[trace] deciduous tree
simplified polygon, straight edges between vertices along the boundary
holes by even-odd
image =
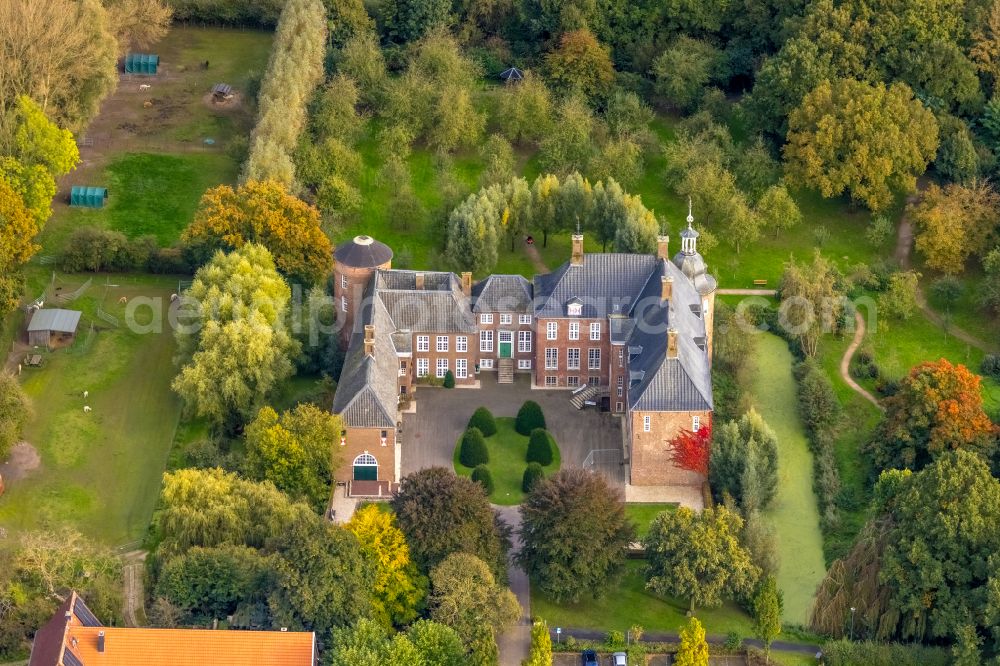
[[[118,44],[118,55],[123,56],[132,49],[140,50],[147,49],[165,36],[169,30],[173,12],[171,7],[160,0],[105,0],[104,5],[107,11],[109,27]]]
[[[783,599],[782,593],[778,588],[776,580],[772,574],[762,579],[755,592],[751,602],[755,635],[763,642],[768,662],[771,643],[781,633],[782,625]]]
[[[188,615],[189,619],[199,622],[209,622],[223,618],[234,613],[240,605],[263,597],[262,591],[269,587],[268,577],[273,575],[273,561],[254,549],[243,545],[225,544],[211,548],[195,547],[170,559],[165,562],[157,580],[156,591],[160,598],[165,599]]]
[[[761,571],[752,563],[749,552],[740,544],[738,536],[744,524],[740,517],[723,506],[706,508],[700,515],[683,506],[674,511],[660,513],[651,524],[648,534],[643,541],[648,563],[646,587],[658,594],[689,599],[691,611],[697,606],[712,607],[720,606],[725,598],[734,598],[750,593]]]
[[[0,370],[0,460],[5,460],[12,447],[20,440],[22,429],[32,415],[32,407],[29,399],[21,387],[16,377],[4,370]]]
[[[592,134],[594,121],[592,113],[583,98],[577,95],[570,95],[559,105],[554,125],[541,141],[539,156],[543,168],[547,171],[562,175],[583,171],[586,167],[594,148]]]
[[[890,205],[894,189],[913,190],[916,179],[935,155],[938,143],[938,128],[933,115],[916,99],[906,84],[872,85],[851,79],[838,79],[833,82],[824,81],[807,95],[789,117],[788,142],[784,149],[786,172],[793,182],[818,189],[825,198],[846,193],[876,212]]]
[[[683,430],[671,441],[671,458],[675,465],[682,469],[695,472],[707,476],[709,469],[709,461],[710,445],[712,440],[710,427],[704,426],[697,431]]]
[[[523,80],[515,85],[506,86],[499,96],[496,119],[504,134],[510,141],[522,145],[531,142],[537,143],[549,133],[553,120],[553,103],[551,94],[541,77],[529,71],[525,73]]]
[[[557,47],[545,55],[545,67],[548,78],[556,87],[565,92],[579,92],[592,99],[604,96],[613,82],[615,74],[608,48],[600,43],[590,30],[583,28],[563,33]]]
[[[522,520],[520,533],[522,546],[517,558],[537,588],[558,603],[565,601],[577,602],[586,596],[597,596],[608,590],[608,581],[616,580],[623,573],[625,548],[635,535],[634,527],[625,515],[623,497],[609,486],[602,476],[577,468],[567,468],[536,484],[520,509]]]
[[[5,312],[16,306],[21,294],[21,279],[18,271],[22,265],[30,259],[39,248],[33,241],[39,230],[37,220],[25,206],[21,198],[7,182],[0,180],[0,312]]]
[[[918,202],[909,207],[908,213],[917,227],[916,249],[924,255],[929,266],[947,275],[963,273],[968,257],[972,255],[982,256],[995,245],[1000,231],[1000,196],[987,182],[975,181],[966,186],[951,183],[943,188],[933,184],[929,185]]]
[[[782,300],[780,324],[786,327],[788,334],[798,341],[807,357],[812,357],[816,355],[822,334],[835,329],[843,308],[841,285],[842,278],[836,266],[815,250],[811,265],[792,261],[786,264],[778,290]]]
[[[682,35],[653,62],[652,72],[655,78],[655,86],[656,92],[677,108],[689,111],[693,108],[720,65],[723,55],[718,49],[706,41]]]
[[[494,636],[515,623],[521,614],[521,607],[513,593],[495,579],[487,564],[472,554],[456,552],[447,557],[431,571],[430,615],[432,619],[452,628],[469,643],[479,628],[487,628]]]
[[[691,616],[687,624],[681,628],[680,637],[680,644],[672,662],[677,666],[708,666],[709,660],[709,651],[704,628],[695,616]]]
[[[464,648],[461,637],[452,629],[445,625],[428,620],[419,620],[411,625],[407,632],[407,636],[420,652],[428,666],[462,666],[464,657]]]
[[[737,421],[730,421],[717,430],[711,444],[710,479],[714,494],[720,498],[727,494],[734,498],[744,512],[766,509],[776,496],[778,480],[778,457],[777,438],[760,414],[752,408]]]

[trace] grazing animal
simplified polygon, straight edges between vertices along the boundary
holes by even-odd
[[[127,303],[127,297],[123,296],[118,300],[119,304],[123,304]]]
[[[85,390],[83,393],[83,397],[86,399],[89,395],[89,390]]]
[[[151,86],[148,84],[140,84],[139,87],[139,91],[144,91],[150,89]]]
[[[85,413],[89,413],[92,411],[90,406],[86,405],[82,408]]]

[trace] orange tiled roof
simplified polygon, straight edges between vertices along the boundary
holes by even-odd
[[[313,666],[314,653],[313,633],[298,632],[133,628],[115,627],[86,627],[73,624],[66,629],[66,647],[74,652],[85,666],[187,666],[256,666]],[[105,652],[98,653],[98,635],[102,630],[105,635]]]

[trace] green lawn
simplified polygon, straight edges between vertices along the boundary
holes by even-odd
[[[645,562],[637,560],[628,560],[626,573],[620,583],[605,588],[600,599],[585,599],[576,604],[556,604],[532,589],[531,610],[533,616],[543,618],[552,626],[609,631],[614,630],[624,631],[634,625],[639,625],[648,631],[677,631],[687,622],[688,602],[659,596],[646,590],[643,570]],[[725,634],[733,630],[747,637],[752,634],[752,621],[736,604],[728,603],[718,609],[696,609],[695,614],[710,634]]]
[[[635,524],[638,538],[645,537],[653,520],[656,516],[665,511],[673,511],[677,509],[677,504],[671,503],[627,503],[625,507],[626,516]]]
[[[796,387],[791,372],[793,358],[784,340],[770,333],[756,338],[756,371],[753,384],[753,403],[777,436],[779,448],[779,477],[778,494],[773,506],[765,514],[775,527],[780,557],[778,584],[784,595],[784,618],[786,622],[806,624],[815,590],[825,574],[825,568],[817,502],[812,488],[813,460],[804,431],[796,410]]]
[[[0,499],[0,525],[14,532],[69,524],[106,544],[117,545],[143,538],[159,491],[160,481],[178,420],[181,405],[168,387],[175,371],[171,360],[175,344],[168,326],[164,332],[141,335],[122,328],[89,330],[91,320],[105,289],[95,286],[71,306],[85,312],[74,346],[47,354],[44,368],[25,370],[22,384],[34,403],[35,416],[24,432],[24,438],[39,450],[42,467],[24,481],[12,484]],[[116,302],[121,295],[159,297],[165,305],[177,285],[174,281],[114,276],[120,287],[110,289],[103,308],[122,319],[124,307]],[[93,411],[84,414],[83,405],[89,405]]]
[[[491,502],[500,505],[517,505],[525,498],[521,488],[523,474],[527,465],[526,458],[528,443],[528,437],[518,434],[514,427],[515,419],[510,417],[500,417],[496,419],[497,433],[485,439],[490,456],[488,465],[494,482],[494,491],[490,497]],[[546,477],[552,475],[560,468],[561,459],[557,441],[552,464],[544,467]],[[471,476],[472,470],[459,463],[459,446],[456,445],[453,460],[456,473],[462,476]]]

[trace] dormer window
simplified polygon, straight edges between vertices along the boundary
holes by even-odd
[[[577,316],[577,317],[582,315],[582,301],[576,298],[574,298],[567,303],[567,315],[570,316]]]

